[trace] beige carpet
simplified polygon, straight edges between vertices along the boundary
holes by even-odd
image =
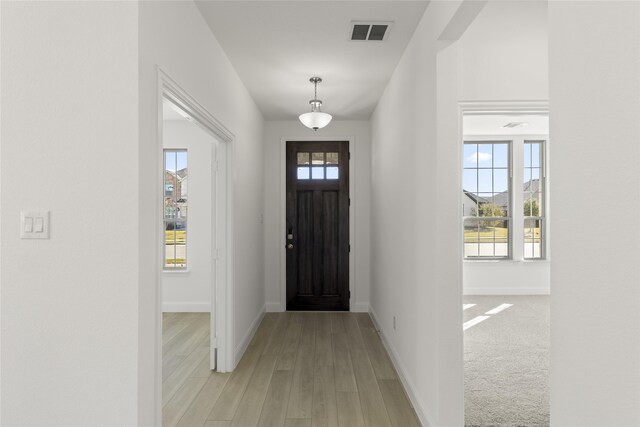
[[[511,426],[525,426],[530,427],[549,426],[549,387],[548,383],[549,361],[549,296],[465,296],[464,304],[477,304],[463,311],[465,323],[481,315],[490,317],[465,330],[464,355],[465,381],[465,426],[470,427]],[[485,313],[503,304],[514,304],[496,314]]]

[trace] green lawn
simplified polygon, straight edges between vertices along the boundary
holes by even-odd
[[[174,230],[168,230],[166,231],[165,232],[165,244],[169,245],[172,244],[185,244],[186,242],[186,230],[176,230],[174,235]]]
[[[495,241],[498,243],[506,243],[508,240],[508,228],[495,227],[497,228],[482,228],[479,233],[475,230],[464,230],[464,243],[494,242],[494,231],[495,233]],[[540,228],[531,229],[526,227],[525,232],[525,239],[533,239],[531,238],[540,239]],[[533,230],[533,233],[530,231]]]

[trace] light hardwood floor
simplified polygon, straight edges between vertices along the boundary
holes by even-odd
[[[343,427],[376,426],[412,427],[420,425],[370,317],[365,313],[325,313],[288,312],[266,314],[247,350],[233,373],[215,374],[208,369],[209,313],[165,313],[163,320],[163,425],[223,427],[230,426],[279,426],[292,427],[339,426]]]

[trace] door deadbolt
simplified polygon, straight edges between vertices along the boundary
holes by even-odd
[[[291,243],[290,243],[286,245],[287,249],[293,249],[294,245]]]

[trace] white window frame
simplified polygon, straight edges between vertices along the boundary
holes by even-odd
[[[484,137],[469,137],[465,136],[463,139],[463,153],[465,144],[507,144],[508,148],[508,174],[509,210],[506,216],[502,217],[490,217],[468,216],[463,216],[463,258],[465,261],[476,260],[509,260],[513,259],[513,230],[514,214],[513,216],[514,207],[513,203],[514,199],[513,194],[514,184],[513,161],[513,140],[509,137],[502,136]],[[508,236],[507,247],[507,256],[485,256],[465,257],[464,253],[465,249],[464,234],[464,221],[473,219],[488,220],[500,220],[507,221],[508,226],[507,229]],[[495,252],[495,241],[494,243],[494,254]],[[479,204],[476,208],[478,210]]]
[[[463,135],[461,143],[510,141],[510,171],[511,205],[509,234],[510,258],[498,257],[475,257],[465,258],[464,253],[464,219],[468,218],[464,216],[462,222],[463,236],[463,250],[462,254],[464,262],[499,261],[501,262],[510,261],[538,262],[548,260],[549,248],[549,227],[548,184],[547,180],[549,135],[533,134],[529,135]],[[541,178],[543,182],[543,228],[541,232],[543,257],[539,258],[524,258],[524,221],[525,217],[523,212],[524,200],[521,181],[524,173],[524,143],[543,141],[542,170]],[[462,177],[463,169],[461,165],[460,176]]]
[[[540,143],[540,166],[539,189],[541,193],[541,211],[537,217],[523,215],[522,226],[522,233],[523,243],[522,247],[523,253],[522,259],[528,261],[541,261],[546,260],[547,252],[547,242],[548,238],[547,227],[547,206],[548,202],[547,191],[547,157],[548,135],[528,138],[524,139],[522,144],[523,150],[522,160],[524,174],[524,145],[528,143]],[[540,249],[541,253],[541,257],[525,257],[525,251],[524,232],[525,226],[524,224],[527,219],[540,220],[540,238],[541,244]],[[524,208],[524,192],[521,192],[522,198],[522,205]]]
[[[171,220],[167,220],[165,213],[165,208],[163,205],[163,230],[162,237],[163,247],[165,250],[165,254],[162,261],[162,268],[164,272],[185,271],[188,269],[188,229],[188,216],[183,220],[179,220],[177,217]],[[168,222],[173,222],[174,226],[174,233],[176,230],[176,225],[179,221],[185,223],[185,261],[183,266],[168,266],[166,263],[166,226]],[[175,153],[182,152],[187,153],[187,175],[188,173],[189,162],[188,157],[188,150],[183,148],[163,148],[163,179],[166,172],[166,156],[167,152],[171,152]],[[165,188],[166,182],[163,182],[163,200],[167,199],[166,198]],[[177,246],[174,239],[174,257],[175,255],[175,246]]]

